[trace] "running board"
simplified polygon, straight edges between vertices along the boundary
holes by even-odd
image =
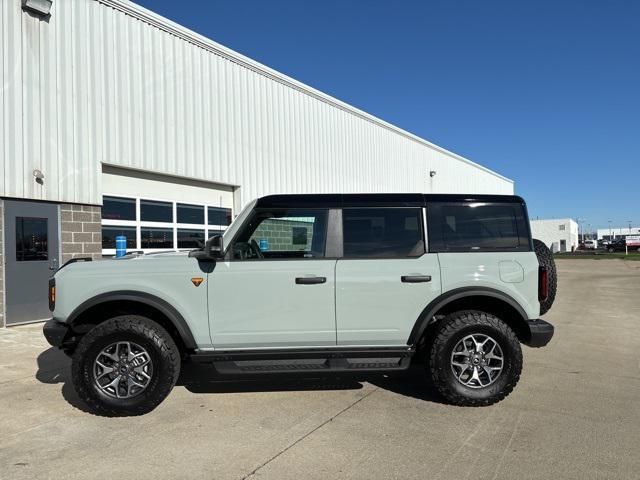
[[[343,350],[339,349],[279,350],[208,352],[197,353],[191,357],[194,361],[202,363],[212,363],[218,372],[224,374],[235,374],[244,373],[251,374],[304,372],[302,373],[337,372],[389,371],[408,369],[414,350],[408,348],[360,349]]]

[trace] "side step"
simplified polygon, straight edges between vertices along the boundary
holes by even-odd
[[[342,372],[391,371],[408,369],[414,351],[408,347],[402,348],[367,349],[351,349],[347,350],[333,349],[239,351],[204,352],[193,354],[192,359],[197,362],[213,364],[218,372],[224,374],[237,374],[284,373],[299,372],[303,373],[332,372]]]

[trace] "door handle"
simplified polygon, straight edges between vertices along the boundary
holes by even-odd
[[[326,277],[310,276],[312,277],[296,277],[295,279],[295,283],[301,285],[321,284],[326,283]]]
[[[405,276],[401,276],[401,281],[404,283],[417,283],[430,282],[431,280],[431,276],[429,275],[403,275]]]

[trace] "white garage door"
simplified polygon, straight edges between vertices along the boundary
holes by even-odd
[[[196,248],[203,243],[206,238],[225,230],[233,217],[233,195],[234,187],[206,182],[103,166],[102,181],[103,200],[102,215],[102,242],[104,255],[115,255],[115,237],[121,235],[127,237],[127,251],[136,251],[187,250]]]

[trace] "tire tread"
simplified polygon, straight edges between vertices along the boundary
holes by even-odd
[[[441,395],[453,405],[478,407],[491,405],[504,399],[512,392],[519,380],[522,368],[522,356],[519,346],[519,341],[513,330],[503,321],[491,314],[484,312],[472,310],[453,312],[443,319],[435,337],[432,342],[429,354],[429,362],[432,379]],[[439,361],[438,355],[442,355],[446,343],[461,330],[472,325],[482,325],[491,327],[500,331],[513,345],[517,345],[517,354],[513,360],[513,366],[514,374],[503,388],[486,398],[473,398],[460,394],[452,389],[447,382],[445,368],[451,368],[448,360],[445,362]]]
[[[163,327],[148,318],[136,315],[122,315],[108,320],[99,324],[87,333],[80,341],[73,355],[72,368],[72,382],[77,393],[93,413],[105,416],[133,416],[145,414],[157,407],[167,396],[177,381],[180,371],[180,356],[178,348],[173,340]],[[159,394],[151,397],[147,397],[145,402],[135,406],[128,406],[124,408],[117,408],[106,405],[94,395],[90,385],[91,380],[86,378],[85,371],[82,365],[92,344],[103,336],[120,333],[124,334],[133,332],[151,340],[158,349],[157,354],[166,361],[170,374],[165,378],[160,378]]]

